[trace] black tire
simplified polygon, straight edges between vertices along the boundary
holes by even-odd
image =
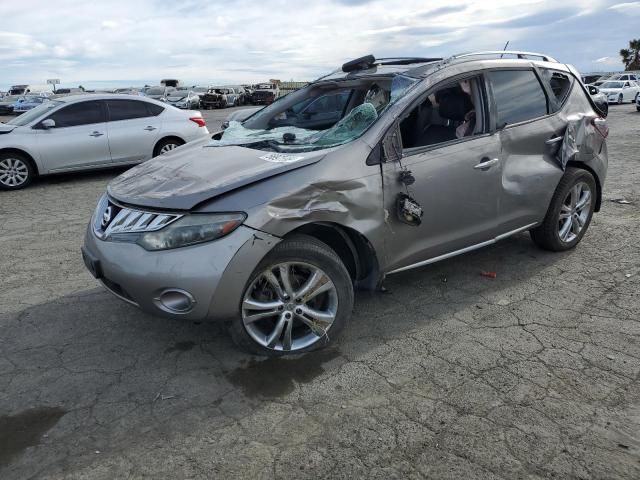
[[[230,321],[228,327],[234,342],[241,348],[251,353],[266,356],[280,356],[290,354],[298,354],[322,348],[338,337],[352,313],[354,301],[354,292],[352,280],[344,264],[335,252],[328,246],[322,242],[312,237],[304,235],[294,235],[280,242],[256,267],[245,287],[238,306],[238,316]],[[320,337],[312,344],[306,347],[288,351],[269,348],[258,343],[252,338],[245,328],[242,316],[242,305],[245,295],[256,279],[267,269],[283,262],[302,262],[320,269],[326,274],[333,283],[337,297],[337,306],[334,320],[324,335]]]
[[[618,97],[618,105],[624,104],[623,99],[624,101],[623,96],[621,93]]]
[[[162,154],[168,152],[163,152],[163,148],[165,151],[167,147],[173,146],[173,148],[177,148],[179,146],[183,145],[185,142],[180,139],[173,137],[169,137],[171,138],[166,138],[157,143],[154,149],[153,156],[154,158]]]
[[[24,155],[19,153],[0,153],[0,182],[0,190],[17,190],[25,188],[31,183],[36,175],[36,171],[31,160]]]
[[[596,182],[591,173],[585,170],[571,167],[568,167],[560,181],[553,196],[543,223],[530,231],[531,238],[537,246],[543,249],[553,251],[565,251],[573,248],[579,243],[589,227],[593,214],[597,198],[597,191]],[[590,208],[583,227],[575,237],[570,241],[564,241],[560,238],[559,227],[561,211],[569,193],[574,186],[582,182],[587,184],[591,193]]]

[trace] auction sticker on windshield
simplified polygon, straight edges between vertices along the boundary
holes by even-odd
[[[291,163],[297,161],[303,160],[305,158],[302,156],[298,156],[289,154],[277,153],[269,153],[260,157],[260,159],[271,162],[276,163]]]

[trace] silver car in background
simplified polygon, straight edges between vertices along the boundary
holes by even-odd
[[[177,89],[172,91],[167,95],[166,99],[166,103],[181,109],[192,109],[199,108],[200,102],[199,96],[191,90],[181,89]]]
[[[142,97],[112,94],[108,95],[82,95],[65,97],[49,101],[5,123],[0,124],[0,189],[12,190],[26,187],[35,176],[139,163],[168,152],[183,144],[207,137],[209,133],[202,115],[197,111],[182,111],[163,103]]]
[[[88,225],[82,255],[88,270],[119,298],[153,314],[191,320],[226,319],[235,342],[253,352],[268,355],[299,353],[320,347],[335,339],[353,312],[355,287],[376,289],[387,275],[429,264],[491,244],[526,230],[539,247],[556,252],[575,248],[586,232],[595,211],[599,211],[607,169],[606,116],[587,92],[575,69],[541,54],[500,51],[461,55],[446,59],[362,57],[251,115],[242,123],[233,121],[210,142],[193,144],[129,170],[111,182]]]

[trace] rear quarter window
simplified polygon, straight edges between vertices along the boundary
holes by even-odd
[[[551,111],[556,111],[560,109],[568,97],[572,86],[572,78],[568,75],[564,73],[542,68],[544,69],[540,69],[543,80],[549,87],[553,94],[551,105]]]
[[[164,107],[154,104],[147,102],[145,102],[149,116],[157,116],[164,111]]]
[[[488,72],[487,76],[491,85],[496,108],[496,125],[500,127],[538,118],[548,114],[547,97],[537,76],[533,70],[498,70]]]

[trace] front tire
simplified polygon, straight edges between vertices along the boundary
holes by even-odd
[[[229,325],[230,332],[236,344],[254,354],[276,356],[301,353],[321,348],[337,337],[351,315],[354,301],[353,283],[345,265],[332,249],[315,238],[304,235],[295,235],[281,242],[258,264],[247,284],[240,303],[239,314]]]
[[[623,103],[623,96],[621,93],[618,98],[617,104],[620,105]]]
[[[597,188],[595,180],[591,173],[585,170],[569,167],[560,181],[553,196],[543,223],[529,232],[535,244],[541,248],[552,251],[564,251],[573,248],[579,243],[586,232],[591,221],[596,203]]]
[[[24,155],[17,153],[0,153],[0,190],[17,190],[27,187],[32,181],[35,176],[35,170],[31,162]]]

